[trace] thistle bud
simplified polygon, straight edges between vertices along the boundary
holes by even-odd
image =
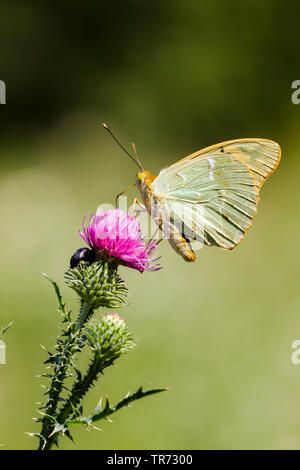
[[[104,316],[99,319],[95,318],[91,319],[86,326],[84,332],[87,339],[92,349],[100,358],[103,362],[114,360],[135,346],[132,336],[123,318],[116,314],[112,313]]]
[[[83,301],[86,301],[94,310],[100,307],[115,308],[122,306],[125,302],[125,300],[128,290],[123,280],[121,279],[116,270],[111,269],[105,261],[98,261],[90,265],[83,263],[78,264],[75,268],[71,269],[65,274],[65,278],[67,285],[75,291]]]

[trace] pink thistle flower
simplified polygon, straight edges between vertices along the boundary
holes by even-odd
[[[157,264],[154,263],[159,259],[154,254],[157,244],[153,241],[146,244],[141,237],[141,232],[139,222],[137,218],[126,213],[119,209],[113,209],[105,211],[99,208],[96,215],[91,215],[87,225],[85,226],[85,215],[82,225],[82,229],[79,233],[83,240],[102,257],[115,262],[140,271],[154,271],[162,268]]]

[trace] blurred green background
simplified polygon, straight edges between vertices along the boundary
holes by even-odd
[[[299,195],[300,106],[291,104],[291,82],[300,78],[299,45],[299,3],[270,0],[233,1],[127,0],[123,2],[91,1],[1,2],[0,79],[7,83],[7,104],[0,107],[0,129],[1,303],[0,326],[14,319],[14,326],[6,333],[7,364],[0,367],[0,441],[4,449],[32,449],[38,444],[23,432],[40,430],[30,419],[37,416],[35,402],[42,400],[41,380],[33,377],[43,371],[41,343],[50,349],[59,330],[55,297],[41,270],[62,283],[71,254],[83,244],[78,234],[83,214],[103,203],[113,203],[117,193],[134,182],[136,168],[98,124],[106,120],[125,146],[134,140],[145,168],[155,174],[163,167],[206,145],[241,137],[266,137],[280,142],[283,161],[262,190],[258,214],[244,242],[232,252],[206,247],[198,253],[195,265],[186,264],[164,241],[159,247],[164,270],[141,274],[127,268],[121,270],[131,292],[130,305],[121,311],[138,341],[138,347],[120,360],[117,368],[108,371],[88,397],[86,411],[92,408],[102,394],[116,401],[139,386],[152,387],[169,386],[171,391],[142,400],[114,415],[114,424],[104,423],[101,432],[74,431],[75,445],[63,439],[60,446],[64,449],[300,449],[300,367],[291,363],[291,342],[300,338],[299,243],[300,227],[298,203]],[[65,298],[75,311],[79,305],[76,297],[65,287]],[[135,189],[128,196],[138,196]]]

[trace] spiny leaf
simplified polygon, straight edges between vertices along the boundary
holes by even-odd
[[[134,393],[125,397],[125,398],[115,405],[111,406],[108,399],[106,401],[105,406],[102,411],[99,411],[99,404],[95,409],[91,416],[92,423],[99,420],[106,418],[111,414],[117,411],[123,407],[128,405],[132,402],[136,400],[140,399],[144,397],[168,390],[168,388],[156,389],[151,389],[144,392],[142,386]]]
[[[12,321],[0,330],[0,338],[3,337],[6,332],[11,326],[13,323],[13,321]]]
[[[66,308],[66,304],[64,303],[62,295],[59,287],[57,283],[49,277],[46,273],[42,273],[42,274],[53,286],[57,297],[59,309],[63,316],[66,321],[69,321],[70,313],[71,312],[67,312]]]
[[[66,428],[65,424],[56,423],[51,434],[48,436],[50,437],[60,432],[64,435],[67,430],[67,426]]]
[[[88,428],[90,427],[94,427],[92,424],[91,418],[90,417],[78,416],[78,417],[67,421],[65,424],[66,426],[77,425],[82,425]]]

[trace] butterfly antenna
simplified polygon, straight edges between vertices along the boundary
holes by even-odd
[[[115,141],[120,147],[132,160],[139,168],[142,171],[144,171],[142,167],[142,166],[139,161],[135,160],[135,159],[123,146],[114,135],[106,123],[102,123],[102,125],[109,133]]]
[[[139,166],[142,170],[143,172],[144,170],[142,164],[137,152],[136,147],[134,143],[132,143],[131,146],[132,147],[135,154],[136,160],[138,162]]]

